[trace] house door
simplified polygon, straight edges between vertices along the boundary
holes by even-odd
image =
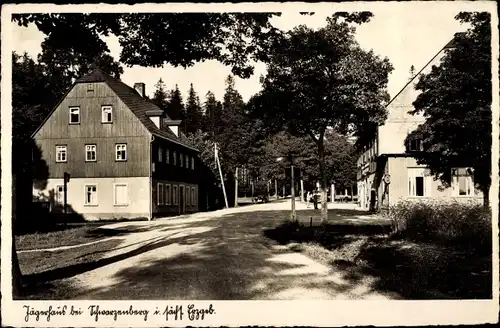
[[[377,210],[377,193],[375,189],[371,189],[370,194],[370,206],[369,210],[372,212],[378,211]]]
[[[180,209],[180,214],[183,214],[185,211],[185,188],[182,184],[180,187],[179,203]]]

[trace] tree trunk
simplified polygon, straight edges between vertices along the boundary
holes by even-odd
[[[489,201],[489,196],[490,186],[487,186],[483,192],[483,207],[488,208],[490,206]]]
[[[301,202],[304,202],[305,198],[304,193],[304,184],[302,179],[300,180],[301,192]]]
[[[12,258],[12,263],[11,267],[12,277],[12,293],[13,299],[19,298],[20,296],[22,285],[22,275],[19,264],[18,259],[17,253],[15,245],[15,237],[13,232],[12,235],[12,252],[11,250]]]
[[[239,190],[238,183],[238,167],[236,167],[235,180],[235,194],[234,207],[238,207],[238,188]]]
[[[280,199],[279,198],[279,195],[277,185],[277,179],[275,179],[275,192],[276,200]]]
[[[19,298],[21,296],[22,288],[22,273],[20,269],[16,248],[15,241],[15,231],[18,224],[17,219],[21,216],[18,216],[18,212],[21,212],[24,216],[24,211],[17,206],[16,183],[14,178],[13,184],[13,188],[12,203],[15,207],[12,212],[11,221],[11,234],[12,238],[11,249],[11,257],[12,291],[12,295],[13,299]]]
[[[321,202],[321,223],[323,224],[327,223],[328,219],[327,190],[327,178],[326,173],[325,160],[324,141],[321,136],[317,143],[318,147],[319,160],[320,174],[320,180]]]

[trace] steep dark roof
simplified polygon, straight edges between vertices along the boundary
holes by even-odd
[[[180,138],[175,135],[172,131],[166,129],[164,130],[159,129],[147,115],[147,112],[154,111],[162,111],[159,107],[147,99],[140,96],[136,90],[130,87],[121,81],[107,74],[98,68],[96,68],[89,74],[78,79],[75,83],[105,82],[117,95],[138,118],[141,122],[153,135],[181,145],[192,150],[198,151],[197,149],[190,145]]]

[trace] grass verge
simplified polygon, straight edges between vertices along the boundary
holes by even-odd
[[[455,247],[451,244],[440,244],[421,240],[415,241],[393,237],[390,230],[378,230],[373,227],[349,227],[333,224],[309,227],[303,224],[287,222],[265,232],[268,237],[288,246],[292,250],[300,252],[345,274],[353,285],[366,281],[372,281],[371,288],[378,291],[396,293],[405,299],[482,299],[491,298],[492,277],[491,254],[479,254],[472,248]]]
[[[16,236],[16,250],[27,250],[53,248],[65,246],[72,246],[96,241],[115,236],[121,236],[132,233],[150,230],[151,226],[132,225],[124,225],[114,228],[103,228],[102,226],[109,222],[93,222],[91,223],[78,226],[76,225],[60,226],[60,230],[45,232],[38,232]]]
[[[83,226],[79,226],[69,227],[62,230],[47,232],[36,232],[15,237],[16,247],[17,250],[27,250],[51,248],[65,246],[69,246],[81,244],[103,239],[105,236],[93,233],[98,229],[99,226],[93,225],[87,225]]]
[[[58,251],[42,252],[35,252],[19,253],[18,256],[20,268],[23,275],[31,275],[63,267],[67,267],[82,263],[88,263],[96,261],[101,258],[103,254],[102,250],[109,250],[114,248],[121,244],[121,241],[117,240],[110,240],[82,247],[75,248]]]

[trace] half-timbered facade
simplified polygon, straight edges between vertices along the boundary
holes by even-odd
[[[198,151],[187,143],[179,130],[180,121],[173,121],[158,107],[145,97],[145,87],[143,83],[136,83],[133,88],[97,69],[88,75],[78,79],[32,137],[40,151],[49,171],[46,183],[34,182],[33,186],[34,196],[42,195],[49,198],[54,208],[63,203],[63,174],[68,173],[70,178],[67,188],[67,208],[89,219],[153,217],[194,212],[198,211]]]

